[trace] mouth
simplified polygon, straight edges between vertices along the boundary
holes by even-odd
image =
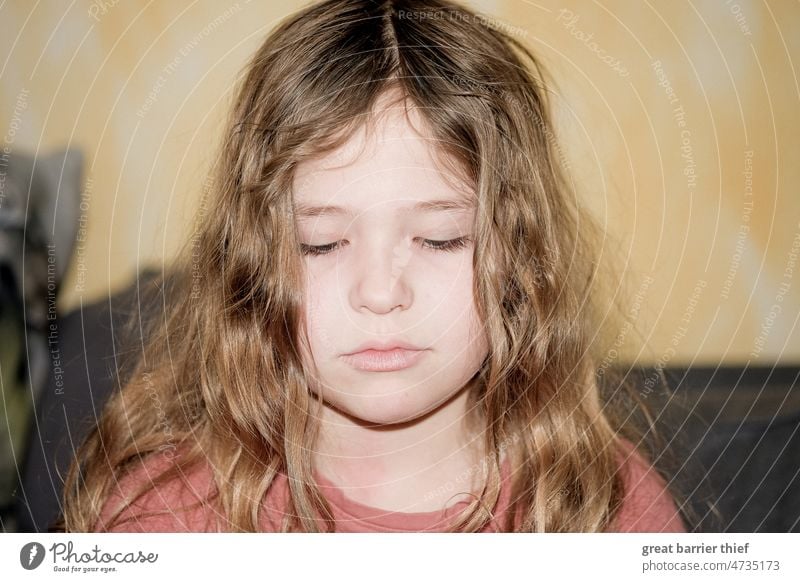
[[[343,360],[351,366],[359,370],[371,372],[391,372],[406,369],[415,365],[427,351],[423,349],[412,349],[401,347],[395,347],[390,349],[380,349],[370,348],[342,356]]]

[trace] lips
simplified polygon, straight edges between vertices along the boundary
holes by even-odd
[[[397,347],[389,350],[366,349],[355,353],[343,355],[342,357],[344,361],[354,368],[362,371],[373,372],[393,372],[413,367],[428,351],[424,349],[408,349]]]
[[[401,350],[416,351],[423,350],[423,348],[401,340],[390,340],[380,341],[372,340],[359,345],[356,349],[344,355],[352,355],[367,351],[382,351],[386,352],[399,349]]]
[[[416,364],[425,353],[427,349],[399,339],[388,339],[386,340],[372,340],[359,345],[355,350],[342,356],[343,360],[351,366],[361,371],[376,372],[391,372],[409,368]]]

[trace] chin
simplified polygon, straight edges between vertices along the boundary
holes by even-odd
[[[424,416],[436,407],[436,402],[421,402],[411,397],[407,391],[400,391],[393,394],[358,396],[351,395],[333,401],[327,400],[328,404],[333,406],[340,411],[358,421],[371,424],[390,425],[406,423]]]

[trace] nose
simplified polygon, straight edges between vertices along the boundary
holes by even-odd
[[[353,265],[352,284],[349,298],[352,307],[357,311],[368,310],[377,314],[388,313],[399,307],[403,311],[413,303],[413,292],[410,282],[412,275],[410,268],[411,250],[409,241],[387,241],[370,245],[362,252]]]

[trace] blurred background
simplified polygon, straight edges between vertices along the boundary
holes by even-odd
[[[463,2],[534,50],[554,76],[553,101],[562,161],[574,178],[582,201],[608,231],[601,253],[619,265],[627,280],[618,291],[630,299],[630,311],[603,366],[634,366],[645,374],[667,372],[672,392],[651,396],[669,408],[677,394],[683,402],[672,432],[693,443],[692,455],[705,472],[687,480],[718,482],[700,501],[722,512],[712,523],[710,511],[698,520],[698,531],[797,531],[798,525],[799,418],[800,318],[800,8],[795,1],[704,0],[697,2],[559,1],[490,0]],[[18,0],[0,5],[0,192],[2,303],[0,359],[5,427],[0,435],[2,530],[43,530],[57,508],[60,470],[115,381],[117,341],[115,318],[134,309],[138,289],[159,274],[192,233],[235,80],[274,24],[307,3],[282,1],[119,2],[115,0],[31,3]]]

